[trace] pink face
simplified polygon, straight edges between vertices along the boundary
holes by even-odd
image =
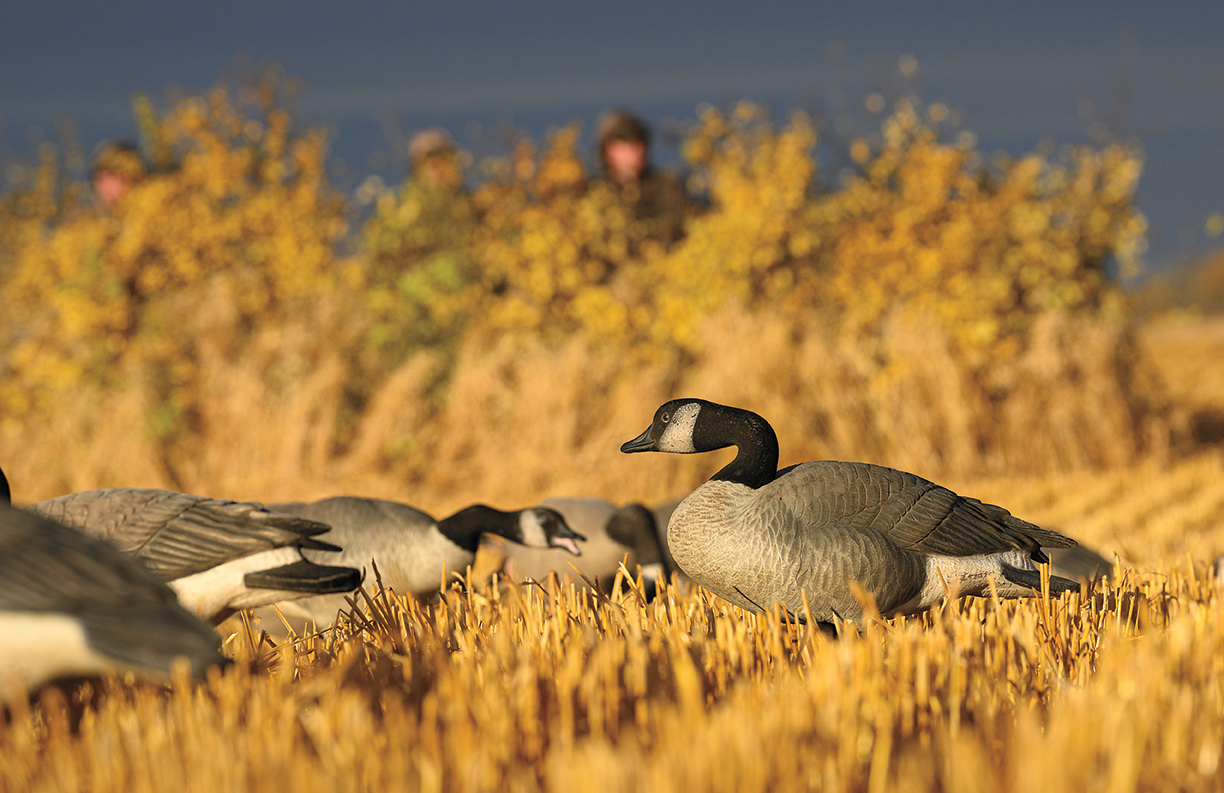
[[[93,186],[98,199],[105,205],[112,205],[118,202],[130,186],[130,181],[119,173],[104,170],[97,173],[93,181]]]
[[[610,178],[622,184],[633,182],[639,179],[646,166],[646,145],[641,141],[631,141],[612,139],[605,144],[604,153]]]

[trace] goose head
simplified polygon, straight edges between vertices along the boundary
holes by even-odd
[[[778,451],[777,436],[766,420],[754,412],[694,398],[672,400],[661,405],[656,411],[651,425],[638,437],[621,445],[621,451],[625,453],[652,451],[684,454],[711,451],[733,446],[739,449],[736,458],[712,478],[729,481],[756,488],[772,480],[777,473]]]
[[[544,548],[562,548],[576,556],[582,555],[577,542],[587,540],[584,536],[571,529],[559,512],[549,508],[535,507],[520,511],[516,532],[506,537],[527,547]]]
[[[652,423],[641,435],[621,445],[621,451],[625,453],[652,451],[679,453],[693,453],[723,448],[730,442],[698,446],[698,417],[706,406],[712,404],[698,399],[676,399],[665,403],[656,410]],[[718,443],[703,437],[702,441]]]

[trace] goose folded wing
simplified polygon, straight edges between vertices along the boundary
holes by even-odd
[[[327,524],[267,510],[259,503],[226,501],[168,491],[151,489],[117,489],[80,493],[39,502],[29,507],[29,511],[108,541],[139,560],[161,580],[169,581],[209,569],[224,562],[267,550],[290,545],[323,550],[337,550],[336,546],[314,538],[330,529]]]
[[[960,557],[1004,552],[1016,549],[1035,552],[1041,561],[1039,547],[1062,548],[1076,545],[1074,540],[1015,517],[1003,508],[958,495],[947,489],[916,477],[910,477],[913,481],[906,484],[881,516],[891,539],[901,547],[915,552]]]

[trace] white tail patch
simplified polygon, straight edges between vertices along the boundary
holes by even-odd
[[[990,579],[994,579],[996,590],[1001,597],[1021,597],[1031,594],[1029,588],[1013,583],[1005,578],[1002,571],[1004,565],[1029,570],[1037,569],[1027,552],[1016,549],[994,554],[963,557],[932,555],[926,557],[926,577],[922,590],[916,598],[898,607],[894,613],[907,614],[923,611],[940,602],[970,595],[987,596],[991,593]]]
[[[0,653],[0,700],[4,699],[5,687],[14,684],[28,686],[31,690],[46,681],[64,675],[91,675],[110,669],[125,669],[124,665],[90,648],[83,625],[71,615],[52,612],[0,612],[0,631],[5,637]]]
[[[183,606],[206,621],[226,608],[239,609],[251,608],[297,597],[303,597],[307,594],[265,589],[253,589],[246,586],[244,578],[247,573],[271,569],[300,561],[302,556],[298,548],[290,546],[257,553],[169,582]]]
[[[641,576],[644,581],[653,583],[657,582],[663,578],[663,569],[661,563],[652,563],[641,566]]]

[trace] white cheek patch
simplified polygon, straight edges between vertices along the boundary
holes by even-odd
[[[701,405],[694,403],[688,403],[676,409],[657,443],[658,450],[675,453],[697,453],[693,443],[693,435],[696,421]]]
[[[545,548],[550,547],[546,533],[535,510],[528,509],[521,512],[519,521],[521,544],[530,547]]]

